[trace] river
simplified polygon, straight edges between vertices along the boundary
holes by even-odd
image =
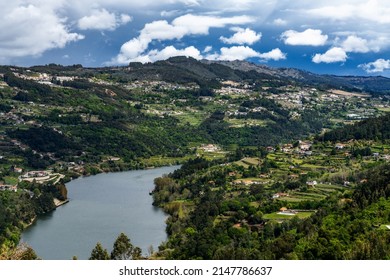
[[[66,260],[76,256],[80,259],[87,259],[98,241],[110,252],[117,236],[123,231],[130,238],[133,245],[141,248],[145,256],[151,244],[156,251],[159,244],[166,239],[165,226],[165,221],[167,217],[162,210],[152,205],[152,198],[148,192],[154,188],[153,180],[157,177],[174,171],[179,166],[172,166],[153,169],[99,174],[94,176],[78,178],[66,184],[70,202],[45,215],[39,217],[35,223],[24,231],[22,235],[22,242],[27,242],[36,252],[39,257],[48,260]]]

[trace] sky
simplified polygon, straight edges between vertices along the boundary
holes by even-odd
[[[173,56],[184,55],[198,59],[221,60],[245,60],[274,67],[293,67],[317,73],[344,75],[379,75],[390,77],[390,0],[303,0],[299,1],[279,0],[81,0],[0,0],[0,64],[24,66],[41,65],[52,63],[65,65],[80,64],[86,67],[94,67],[124,65],[135,61],[146,63],[166,59]]]

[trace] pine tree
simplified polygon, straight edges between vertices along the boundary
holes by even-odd
[[[110,258],[110,257],[106,249],[104,249],[100,243],[97,243],[95,247],[92,251],[89,260],[109,260]]]
[[[138,259],[141,257],[142,253],[141,249],[138,247],[134,247],[129,238],[123,233],[121,233],[116,240],[113,247],[113,251],[111,253],[111,259],[116,260],[121,260]]]

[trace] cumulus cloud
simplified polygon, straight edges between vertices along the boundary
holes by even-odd
[[[27,63],[20,59],[12,59],[27,56],[39,56],[48,50],[65,47],[69,44],[84,38],[81,34],[84,30],[114,30],[132,20],[129,14],[137,18],[137,24],[144,24],[137,34],[124,39],[122,47],[118,51],[118,56],[112,59],[111,64],[126,64],[133,59],[145,56],[150,60],[149,51],[156,48],[155,41],[181,40],[182,46],[169,42],[158,47],[162,52],[168,45],[174,45],[177,51],[184,50],[190,45],[200,48],[198,44],[192,43],[186,44],[185,36],[207,36],[212,28],[224,28],[222,35],[226,33],[226,28],[237,26],[230,34],[220,38],[225,44],[251,46],[262,39],[260,34],[254,26],[262,26],[272,32],[284,26],[289,26],[279,39],[287,45],[302,46],[320,46],[329,45],[328,49],[341,48],[344,52],[338,51],[340,61],[350,53],[386,52],[390,46],[390,36],[388,31],[390,22],[390,1],[378,0],[344,0],[289,1],[269,0],[263,2],[259,10],[259,0],[162,0],[158,1],[152,0],[133,1],[125,0],[20,0],[0,1],[1,28],[0,37],[0,63]],[[326,60],[330,53],[316,52],[316,61]],[[89,40],[94,40],[104,32],[88,32]],[[204,51],[204,45],[200,50],[203,55],[209,55],[217,49]],[[103,61],[111,58],[100,56]],[[116,34],[114,38],[118,38],[124,34]],[[273,33],[269,39],[275,38]],[[90,53],[95,53],[92,47]],[[258,55],[259,60],[265,60]],[[273,54],[278,57],[276,50]],[[238,16],[245,14],[252,16]],[[219,48],[216,55],[220,54]]]
[[[229,61],[240,60],[244,60],[253,57],[259,57],[260,53],[247,46],[234,46],[229,48],[225,47],[222,47],[219,54],[215,53],[208,56],[206,58],[210,60],[222,60]]]
[[[253,17],[245,16],[222,17],[212,16],[198,15],[189,14],[176,18],[172,23],[172,25],[177,27],[186,29],[188,35],[207,35],[210,28],[220,28],[224,27],[228,25],[240,25],[254,22],[255,20]]]
[[[51,49],[65,47],[68,43],[80,40],[85,37],[77,33],[70,32],[66,24],[66,18],[59,16],[59,11],[62,7],[61,0],[56,3],[52,3],[45,1],[34,1],[34,4],[24,4],[25,1],[14,0],[5,5],[1,5],[0,12],[1,16],[0,27],[0,59],[4,64],[13,58],[27,56],[39,56],[44,52]]]
[[[352,36],[348,36],[346,40],[343,43],[342,41],[341,47],[347,52],[366,53],[370,51],[370,49],[368,46],[368,41],[365,39],[358,37],[354,35],[350,35]]]
[[[286,43],[284,44],[298,46],[296,45],[317,46],[322,46],[326,44],[328,37],[328,35],[323,35],[321,30],[315,29],[306,29],[305,31],[301,32],[300,32],[293,30],[288,30],[284,32],[281,35],[281,39]]]
[[[161,60],[165,60],[171,57],[177,56],[181,56],[192,57],[199,60],[203,58],[199,50],[193,46],[188,47],[183,49],[177,49],[173,46],[169,46],[161,50],[152,50],[150,51],[146,54],[132,59],[133,62],[143,62],[141,63],[153,62]]]
[[[382,59],[377,59],[376,61],[365,64],[362,64],[358,66],[363,69],[368,73],[374,73],[383,72],[386,70],[390,70],[390,60],[386,60],[381,58]]]
[[[234,46],[229,48],[225,47],[221,48],[219,53],[211,54],[205,57],[210,60],[222,60],[229,61],[240,60],[244,60],[250,58],[261,58],[262,61],[277,60],[285,59],[287,55],[283,53],[278,49],[274,49],[266,53],[262,53],[258,52],[251,48],[247,46]]]
[[[253,18],[246,16],[222,17],[187,14],[174,19],[171,24],[164,20],[154,21],[145,25],[138,37],[134,38],[122,45],[120,52],[117,57],[112,60],[110,64],[126,64],[134,59],[139,57],[148,49],[149,45],[153,40],[157,40],[161,41],[166,40],[180,39],[189,35],[207,35],[210,28],[221,28],[233,24],[237,25],[250,23],[254,21]]]
[[[345,62],[348,56],[347,55],[344,49],[337,47],[333,47],[323,54],[315,54],[312,60],[315,63],[328,63],[341,62]]]
[[[278,48],[277,48],[275,49],[274,49],[269,52],[260,54],[259,57],[264,60],[266,61],[271,60],[277,61],[286,59],[287,55],[284,53]]]
[[[221,36],[220,39],[223,42],[227,44],[237,44],[242,45],[246,44],[251,45],[257,42],[261,39],[262,35],[261,33],[257,33],[254,31],[248,28],[245,29],[237,27],[233,27],[235,28],[231,28],[231,31],[237,32],[234,34],[229,38],[228,38]]]
[[[119,25],[124,25],[132,21],[133,19],[130,15],[126,14],[121,14],[119,18],[119,20],[117,20],[117,23],[121,24]]]
[[[390,38],[380,34],[376,34],[377,36],[373,38],[373,37],[367,39],[354,35],[350,35],[339,45],[347,52],[363,53],[374,52],[378,52],[380,51],[388,45],[390,44]]]
[[[108,30],[112,31],[121,25],[126,24],[132,20],[132,17],[126,14],[117,15],[109,12],[105,9],[96,10],[92,10],[91,14],[83,17],[78,21],[78,25],[79,29],[84,30]]]

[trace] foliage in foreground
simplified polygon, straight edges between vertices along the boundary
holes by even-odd
[[[117,238],[114,243],[112,251],[110,255],[107,250],[102,247],[101,243],[98,242],[95,247],[92,251],[89,260],[134,260],[142,258],[142,250],[138,247],[134,247],[129,238],[122,232]]]
[[[390,231],[382,226],[390,223],[390,163],[385,163],[367,170],[359,175],[365,178],[364,182],[358,185],[352,195],[335,194],[318,203],[316,213],[305,219],[293,218],[280,223],[263,219],[262,211],[276,211],[280,206],[277,201],[268,203],[266,198],[262,206],[254,207],[250,202],[248,195],[241,195],[232,199],[223,186],[225,174],[217,168],[198,169],[199,164],[194,165],[193,173],[189,172],[190,165],[185,166],[185,172],[179,171],[166,178],[156,180],[155,201],[164,206],[171,216],[168,220],[167,230],[169,234],[169,240],[159,248],[161,256],[170,259],[335,259],[390,259]],[[183,198],[183,193],[192,204],[192,210],[186,215],[180,214],[184,203],[174,205],[177,199]],[[232,213],[229,219],[221,219],[221,214]],[[209,186],[212,180],[214,189]],[[217,191],[216,186],[221,186]],[[260,193],[260,197],[265,195]]]

